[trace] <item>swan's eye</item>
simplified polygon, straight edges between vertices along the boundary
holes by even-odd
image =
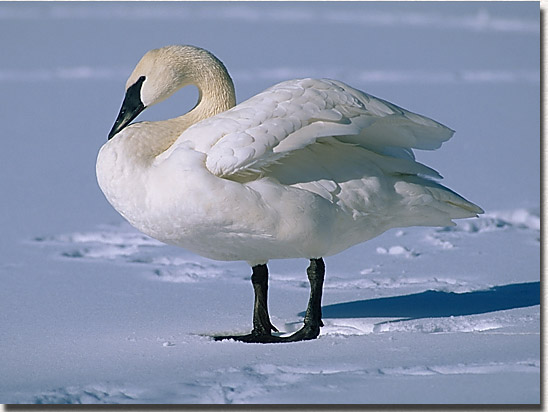
[[[134,84],[127,89],[126,94],[125,100],[130,104],[131,109],[136,106],[142,104],[141,99],[141,91],[142,85],[146,79],[146,76],[141,76]]]
[[[127,95],[131,93],[133,96],[137,95],[140,101],[140,93],[142,85],[146,79],[146,77],[145,76],[141,76],[132,86],[130,86],[126,92],[126,96]]]

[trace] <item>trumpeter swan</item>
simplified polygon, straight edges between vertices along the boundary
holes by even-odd
[[[248,335],[223,337],[249,342],[286,342],[313,339],[319,335],[321,325],[321,298],[325,268],[322,258],[374,237],[393,227],[454,225],[451,219],[477,216],[483,210],[431,179],[440,177],[436,171],[415,161],[412,149],[437,149],[453,135],[453,131],[439,123],[357,90],[339,81],[324,79],[301,79],[282,82],[236,106],[233,83],[224,65],[208,51],[192,46],[169,46],[147,52],[137,65],[126,84],[126,94],[118,117],[97,159],[97,181],[111,205],[137,229],[165,243],[177,245],[209,258],[219,260],[245,260],[251,265],[255,300],[252,332]],[[274,334],[267,307],[268,259],[310,258],[308,273],[311,291],[303,327],[287,338]],[[190,84],[197,86],[199,93],[198,103],[191,111],[179,117],[163,121],[130,123],[142,110],[167,98],[179,89]]]

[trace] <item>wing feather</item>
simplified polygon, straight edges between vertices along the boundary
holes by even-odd
[[[414,158],[411,148],[432,150],[437,148],[452,136],[453,131],[437,122],[355,89],[341,82],[323,79],[304,79],[288,81],[278,84],[225,112],[194,125],[181,136],[182,140],[192,140],[197,142],[197,149],[207,154],[206,167],[215,175],[225,178],[233,178],[266,168],[290,153],[316,143],[321,139],[335,137],[341,142],[353,144],[379,154],[407,160],[407,166]],[[437,173],[421,165],[421,172],[438,177]],[[411,174],[418,168],[413,165]],[[401,173],[407,173],[405,167]]]

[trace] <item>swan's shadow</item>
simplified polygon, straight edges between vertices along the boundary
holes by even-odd
[[[498,286],[486,290],[463,293],[458,293],[429,290],[421,293],[408,295],[364,300],[322,306],[322,318],[358,318],[381,317],[396,317],[412,319],[423,318],[471,315],[532,306],[540,304],[540,282],[533,282]]]

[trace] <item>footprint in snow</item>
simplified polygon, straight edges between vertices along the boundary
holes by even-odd
[[[377,247],[376,251],[378,255],[379,254],[384,255],[401,256],[407,258],[420,256],[420,253],[417,252],[400,245],[396,245],[389,248]]]

